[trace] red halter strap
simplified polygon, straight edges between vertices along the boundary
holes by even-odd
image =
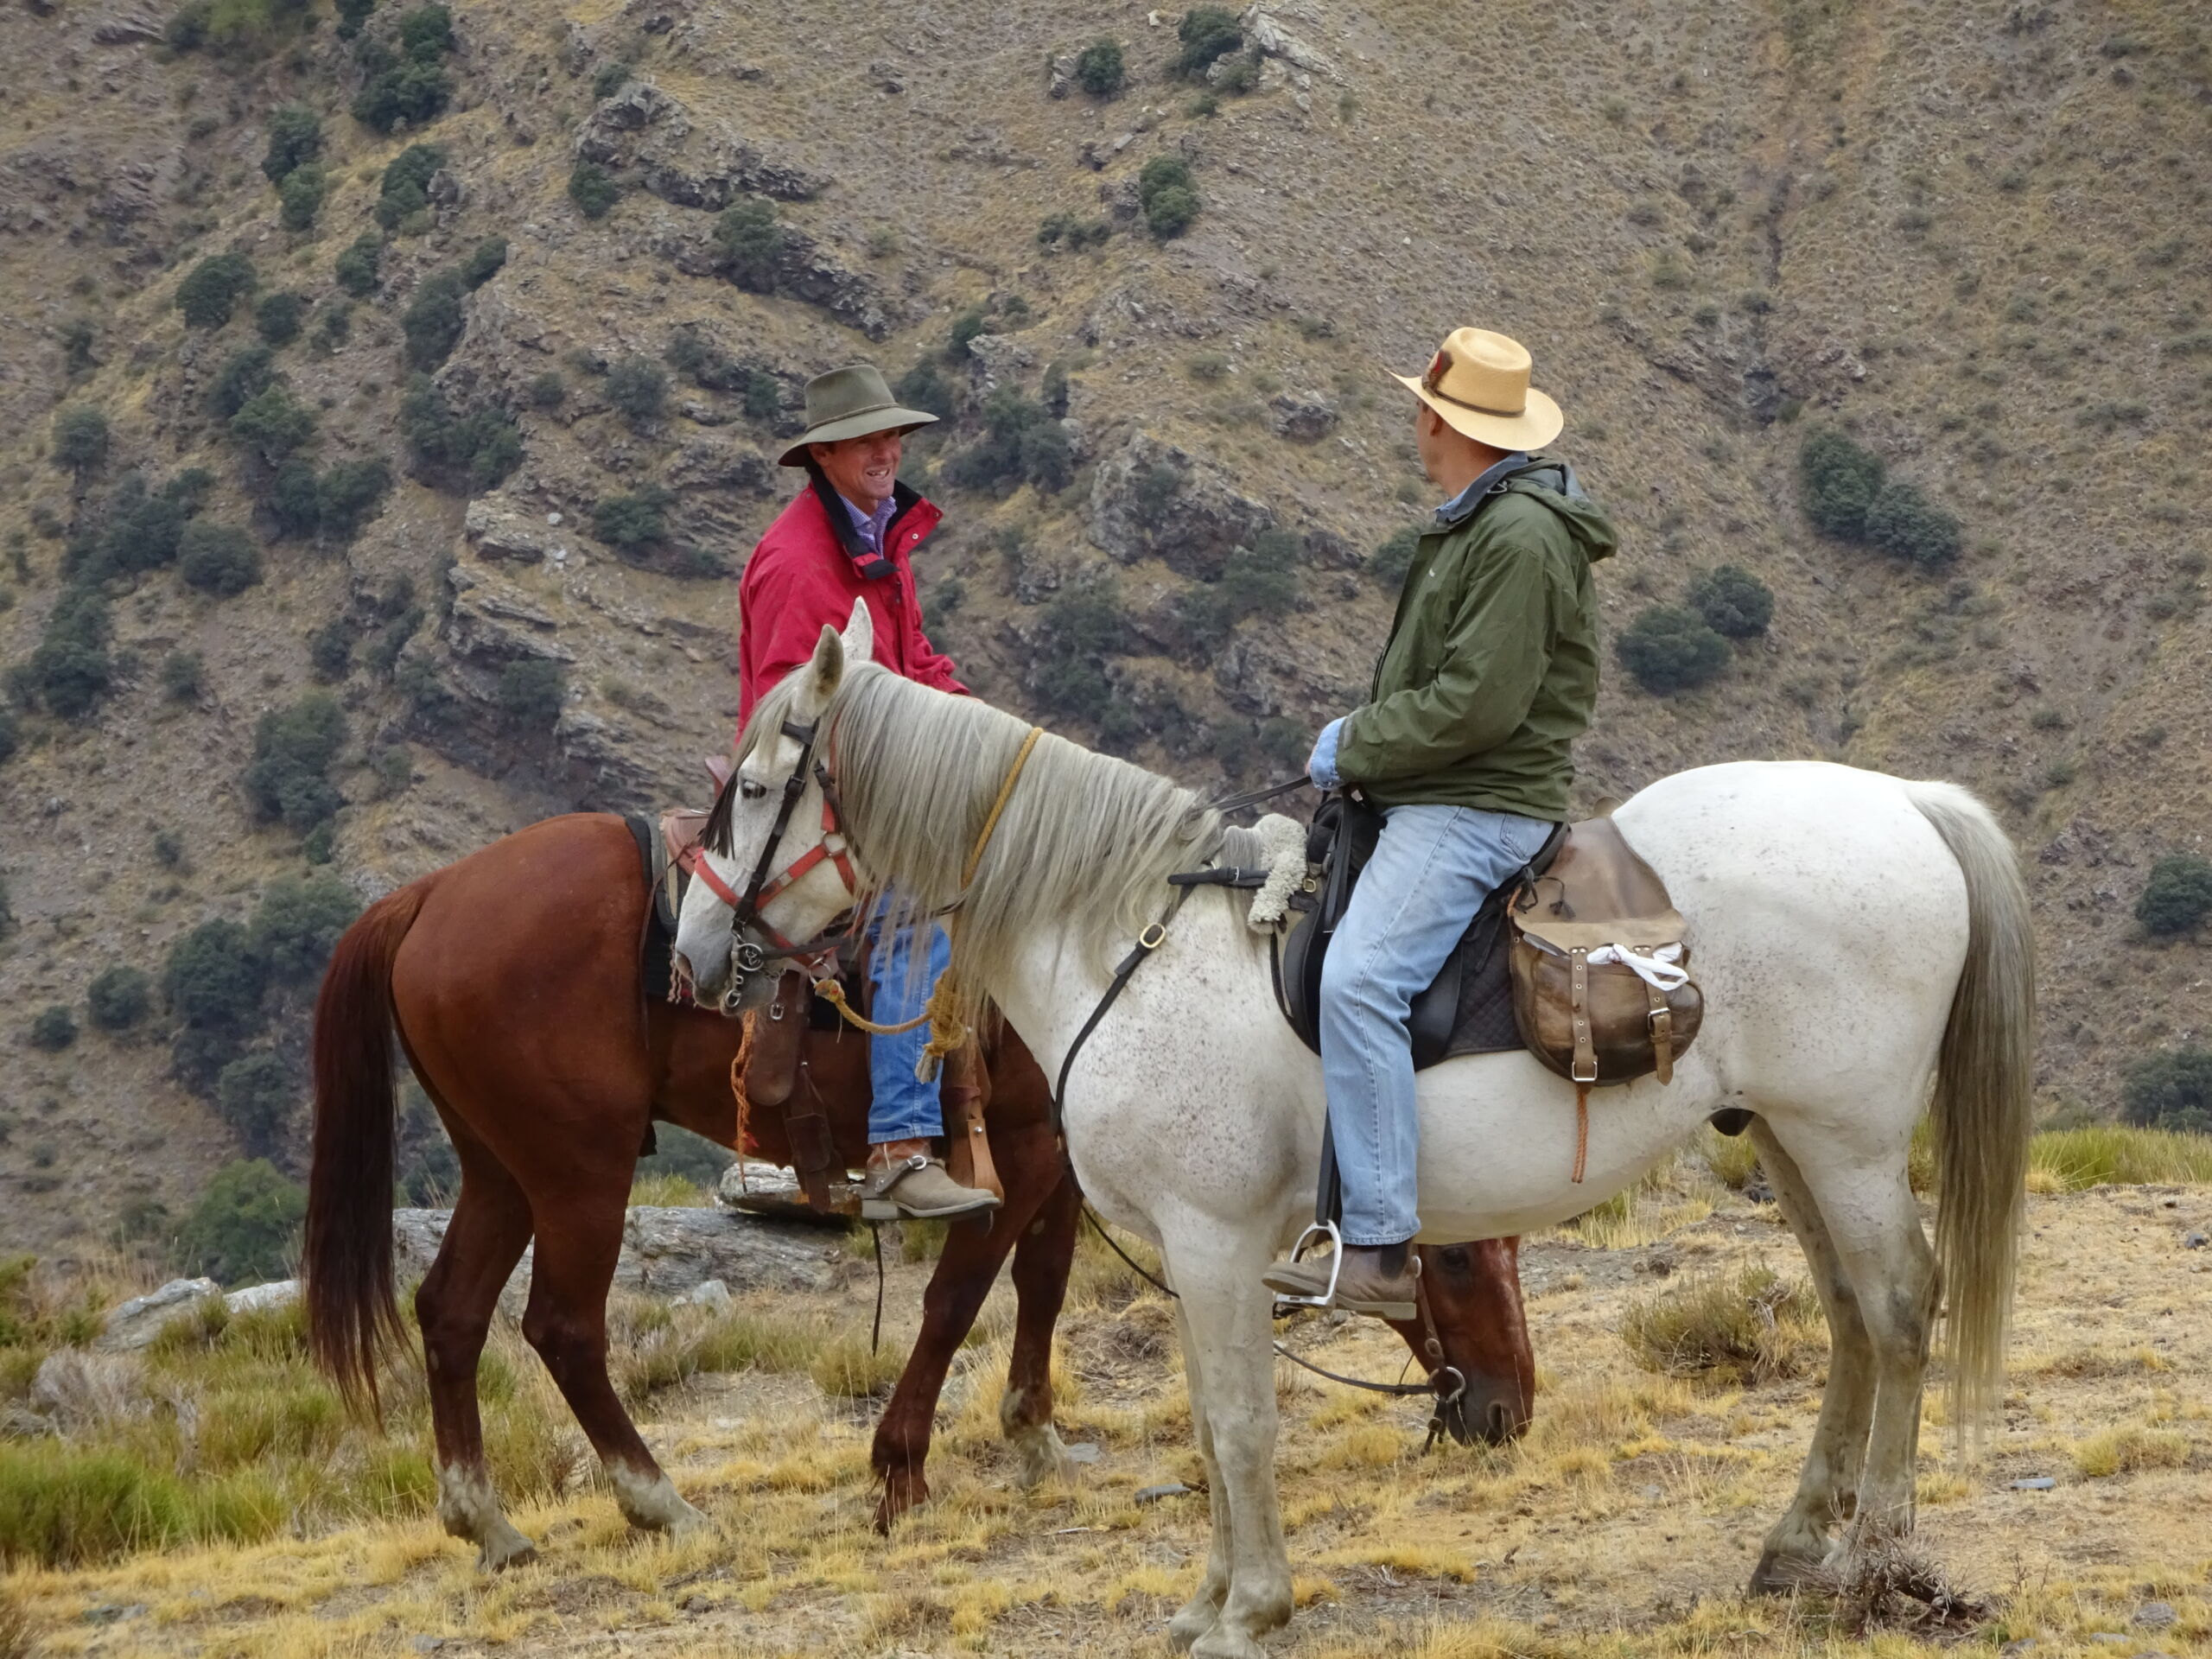
[[[857,898],[860,887],[849,857],[849,841],[839,823],[833,802],[825,792],[822,812],[822,838],[761,887],[753,905],[753,924],[779,950],[793,953],[801,948],[767,924],[759,912],[772,899],[825,861],[833,864],[848,894]],[[675,860],[680,868],[704,883],[715,895],[734,912],[742,905],[740,895],[715,872],[698,843],[688,848]]]

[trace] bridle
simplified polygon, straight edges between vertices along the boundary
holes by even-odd
[[[834,974],[837,949],[850,933],[849,918],[804,942],[791,942],[764,918],[762,908],[823,862],[833,865],[849,896],[857,900],[862,891],[851,859],[851,839],[844,826],[837,792],[827,765],[816,756],[817,726],[786,720],[780,732],[801,745],[800,757],[785,783],[776,817],[743,891],[735,891],[714,870],[705,854],[715,823],[727,824],[728,791],[743,787],[741,774],[734,768],[709,822],[710,834],[677,855],[677,866],[702,882],[731,910],[733,973],[722,1000],[725,1011],[735,1008],[747,976],[763,971],[771,959],[788,959],[817,978]],[[823,798],[820,838],[772,876],[772,866],[810,776],[820,786]]]

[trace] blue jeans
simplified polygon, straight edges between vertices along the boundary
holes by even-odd
[[[1484,898],[1537,853],[1554,826],[1543,821],[1492,810],[1424,804],[1388,808],[1385,826],[1333,938],[1322,969],[1320,1043],[1328,1108],[1343,1191],[1342,1234],[1347,1243],[1374,1246],[1408,1241],[1420,1230],[1416,1210],[1419,1128],[1408,1025],[1411,1000],[1432,983]]]
[[[926,1023],[902,1034],[870,1036],[872,1097],[868,1118],[869,1142],[939,1136],[944,1131],[938,1083],[918,1081],[914,1071],[931,1033]],[[949,938],[936,920],[924,920],[894,931],[879,927],[873,932],[870,968],[872,1018],[880,1024],[899,1024],[919,1015],[950,959]],[[926,936],[926,970],[917,976],[908,969],[917,935]]]

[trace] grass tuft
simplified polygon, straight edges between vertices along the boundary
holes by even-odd
[[[1770,1268],[1751,1266],[1730,1277],[1700,1278],[1630,1306],[1620,1335],[1641,1366],[1665,1374],[1731,1383],[1763,1382],[1804,1374],[1814,1368],[1825,1349],[1822,1314],[1813,1290],[1802,1281],[1784,1280]]]
[[[2189,1440],[2178,1432],[2126,1425],[2101,1432],[2076,1443],[2072,1452],[2076,1468],[2084,1478],[2098,1478],[2117,1474],[2186,1466],[2190,1454]]]
[[[2212,1183],[2212,1136],[2112,1125],[2093,1125],[2037,1134],[2030,1146],[2031,1182],[2040,1191],[2075,1192],[2106,1184],[2121,1185]]]

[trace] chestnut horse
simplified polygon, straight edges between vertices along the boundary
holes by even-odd
[[[379,1351],[404,1339],[392,1268],[394,1034],[451,1139],[461,1169],[461,1192],[437,1257],[416,1296],[433,1419],[442,1522],[493,1567],[530,1559],[533,1544],[505,1518],[484,1459],[475,1377],[499,1291],[534,1236],[534,1270],[523,1327],[601,1459],[620,1505],[632,1525],[658,1529],[706,1523],[669,1481],[621,1405],[607,1371],[605,1312],[638,1155],[653,1122],[671,1122],[729,1147],[739,1127],[728,1076],[741,1039],[737,1021],[645,997],[638,951],[649,896],[635,842],[621,817],[596,813],[551,818],[515,833],[378,901],[341,938],[323,978],[314,1033],[315,1134],[303,1265],[311,1349],[349,1401],[374,1405]],[[1020,1312],[1001,1420],[1033,1478],[1063,1462],[1052,1418],[1049,1346],[1069,1275],[1080,1200],[1051,1131],[1047,1081],[1008,1028],[982,1054],[988,1134],[1007,1197],[988,1224],[953,1226],[925,1295],[924,1326],[874,1442],[882,1527],[927,1495],[924,1470],[938,1395],[948,1366],[1010,1251]],[[1456,1437],[1507,1438],[1528,1421],[1534,1383],[1512,1243],[1426,1247],[1442,1357],[1466,1377],[1466,1395],[1445,1418]],[[823,1101],[842,1158],[861,1161],[868,1091],[866,1046],[856,1036],[817,1032],[805,1038],[805,1077]],[[753,1126],[764,1152],[784,1155],[779,1120]]]

